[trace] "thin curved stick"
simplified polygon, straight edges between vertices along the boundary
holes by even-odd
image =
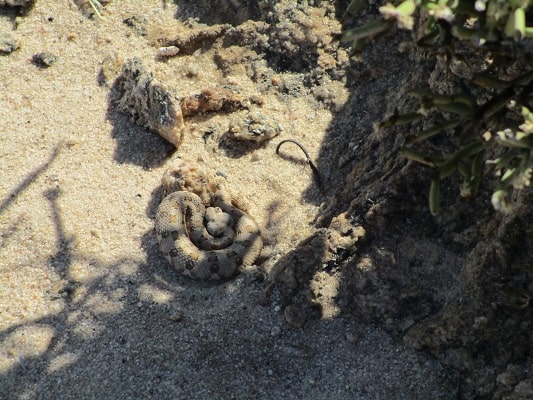
[[[291,139],[287,139],[283,140],[279,143],[278,144],[276,148],[276,154],[279,154],[279,151],[282,144],[289,142],[297,145],[303,152],[306,158],[306,160],[309,165],[310,166],[313,173],[314,178],[320,191],[323,191],[323,187],[321,177],[319,171],[311,160],[309,154],[302,144],[295,140]]]

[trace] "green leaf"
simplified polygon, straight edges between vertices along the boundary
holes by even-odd
[[[437,215],[440,209],[440,180],[438,179],[433,179],[431,183],[429,194],[429,207],[430,211],[433,216]]]
[[[518,7],[513,12],[509,14],[506,25],[504,29],[504,33],[509,37],[511,37],[518,41],[525,37],[526,33],[526,20],[525,11],[522,7]]]
[[[453,173],[457,167],[459,161],[466,159],[484,149],[484,144],[476,141],[462,147],[458,150],[451,156],[437,166],[439,171],[439,177],[443,179]]]
[[[347,8],[342,17],[344,19],[345,19],[356,14],[356,13],[360,11],[360,9],[368,3],[368,0],[352,0],[349,4]]]
[[[480,74],[475,74],[472,80],[476,84],[485,88],[500,89],[504,89],[510,86],[511,82],[504,81],[496,78],[486,73],[478,73]]]
[[[380,19],[376,19],[376,20],[369,22],[361,27],[353,28],[344,32],[341,39],[341,42],[346,43],[359,41],[359,40],[375,36],[386,31],[390,29],[393,23]]]
[[[440,133],[449,129],[455,128],[461,121],[461,119],[454,119],[425,130],[415,135],[409,135],[406,139],[406,144],[410,144],[426,140]]]
[[[393,126],[399,125],[403,125],[419,120],[425,116],[421,114],[416,112],[398,115],[395,111],[395,114],[389,118],[379,123],[379,128],[387,128]]]
[[[427,154],[423,154],[409,148],[401,148],[400,151],[400,155],[414,161],[416,161],[429,166],[431,167],[435,167],[440,161],[428,156]]]
[[[467,105],[462,102],[451,102],[453,103],[439,104],[435,104],[435,107],[441,110],[446,111],[462,116],[466,117],[470,117],[474,115],[474,110],[472,106]]]

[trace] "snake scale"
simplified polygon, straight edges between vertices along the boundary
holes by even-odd
[[[217,280],[230,278],[239,272],[240,268],[253,264],[261,252],[263,245],[259,227],[253,218],[248,214],[243,200],[220,188],[220,184],[203,172],[195,164],[180,162],[165,172],[162,181],[163,190],[166,195],[161,202],[156,213],[155,230],[160,249],[171,265],[181,273],[192,278]]]

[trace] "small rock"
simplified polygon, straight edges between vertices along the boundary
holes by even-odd
[[[160,59],[164,59],[178,55],[180,49],[176,46],[164,46],[166,47],[161,47],[157,50],[156,57]]]
[[[261,114],[257,113],[251,112],[242,120],[240,122],[231,124],[228,133],[229,137],[234,139],[261,142],[268,140],[280,134],[283,129],[276,121]]]
[[[176,310],[170,314],[169,319],[174,322],[179,322],[184,319],[184,314],[182,310]]]
[[[42,68],[48,68],[54,64],[57,60],[56,56],[48,52],[42,52],[34,55],[33,55],[32,59],[32,63],[36,66]]]
[[[345,336],[347,341],[350,343],[356,343],[358,339],[358,337],[355,333],[351,332],[347,332]]]
[[[0,54],[6,55],[11,53],[18,49],[20,46],[18,41],[15,37],[8,33],[6,33],[0,32]]]
[[[274,326],[271,330],[270,334],[272,335],[270,336],[276,337],[274,336],[279,336],[281,333],[281,328],[278,326]]]
[[[148,19],[145,16],[141,15],[131,15],[133,16],[127,18],[123,20],[123,23],[132,29],[135,34],[139,36],[146,36],[147,34]]]
[[[182,142],[185,128],[179,98],[162,82],[154,78],[152,73],[146,70],[139,59],[127,60],[122,69],[120,90],[123,94],[117,105],[118,111],[130,116],[131,120],[138,125],[151,129],[176,146],[179,147]]]
[[[216,111],[229,113],[246,107],[246,104],[238,93],[230,88],[210,88],[202,90],[199,94],[182,98],[180,101],[182,113],[184,117],[189,117],[201,113]]]

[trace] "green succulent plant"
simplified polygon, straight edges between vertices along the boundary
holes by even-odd
[[[399,29],[416,30],[415,45],[429,50],[429,55],[444,56],[450,65],[460,63],[469,71],[462,81],[464,90],[458,93],[442,94],[423,89],[413,89],[409,94],[414,98],[417,108],[403,114],[397,113],[375,125],[379,129],[416,122],[427,118],[429,114],[440,113],[442,121],[425,130],[408,135],[400,152],[407,158],[429,166],[432,172],[429,194],[429,207],[432,214],[439,212],[441,181],[457,171],[463,177],[460,192],[463,197],[471,198],[478,192],[484,170],[491,167],[500,180],[492,196],[492,203],[495,209],[505,211],[511,210],[510,195],[513,189],[521,189],[530,185],[533,166],[533,64],[533,30],[530,10],[533,0],[406,0],[401,2],[387,3],[379,8],[380,16],[362,26],[346,29],[343,35],[343,41],[351,44],[354,51],[360,50],[368,40],[384,34],[396,25]],[[438,135],[444,135],[456,150],[450,153],[434,144],[432,153],[423,147]],[[353,15],[366,4],[367,0],[353,0],[348,6],[345,16]],[[481,54],[484,61],[474,69],[472,59]]]

